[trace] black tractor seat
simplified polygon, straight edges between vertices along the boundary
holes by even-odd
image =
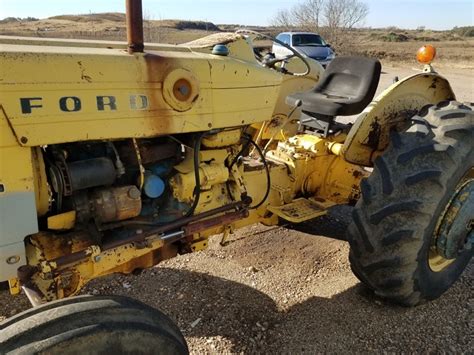
[[[310,91],[291,95],[286,98],[286,104],[296,107],[301,99],[302,112],[308,116],[317,118],[322,115],[327,119],[328,117],[353,115],[362,112],[366,106],[370,103],[373,98],[379,82],[381,70],[381,65],[379,60],[361,57],[336,57],[329,65],[323,74],[319,83]]]

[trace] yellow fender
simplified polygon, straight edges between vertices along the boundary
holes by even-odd
[[[424,72],[406,78],[393,84],[368,105],[365,110],[361,113],[352,127],[343,146],[343,156],[348,162],[365,166],[372,166],[374,159],[384,151],[389,143],[389,133],[392,129],[401,130],[405,128],[410,118],[416,114],[424,106],[428,104],[436,104],[444,100],[454,100],[455,96],[449,83],[446,79],[434,72]]]

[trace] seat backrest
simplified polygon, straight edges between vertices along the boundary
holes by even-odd
[[[314,92],[320,93],[328,97],[338,97],[351,100],[351,104],[359,103],[367,105],[372,99],[377,88],[380,77],[381,69],[381,65],[378,60],[364,57],[336,57],[329,65],[323,75],[318,85],[314,88]]]

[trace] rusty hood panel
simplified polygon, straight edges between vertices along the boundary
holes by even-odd
[[[31,146],[76,141],[108,138],[145,137],[196,131],[255,123],[270,119],[277,101],[283,75],[261,66],[251,54],[251,48],[242,38],[229,45],[231,54],[227,57],[212,55],[209,51],[180,46],[167,46],[143,53],[128,54],[124,49],[114,48],[69,47],[8,44],[0,44],[0,103],[21,145]]]

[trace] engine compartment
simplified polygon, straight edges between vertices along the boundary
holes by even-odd
[[[48,179],[51,186],[51,205],[50,214],[61,214],[74,209],[77,214],[76,219],[78,223],[86,223],[91,221],[99,227],[104,224],[141,216],[144,203],[148,207],[149,201],[166,195],[165,191],[169,173],[174,165],[182,159],[179,143],[166,141],[166,139],[144,140],[138,143],[132,139],[128,140],[99,142],[80,142],[46,147],[44,151],[45,160],[47,165]],[[150,209],[145,207],[144,212]]]
[[[43,158],[47,177],[48,201],[48,210],[39,217],[40,229],[61,233],[71,230],[86,230],[96,236],[98,240],[105,240],[111,235],[116,239],[130,230],[145,229],[163,225],[191,215],[226,205],[236,199],[233,191],[237,189],[229,171],[230,160],[240,151],[241,129],[236,129],[214,134],[199,135],[193,134],[142,139],[79,142],[47,146],[42,149]]]

